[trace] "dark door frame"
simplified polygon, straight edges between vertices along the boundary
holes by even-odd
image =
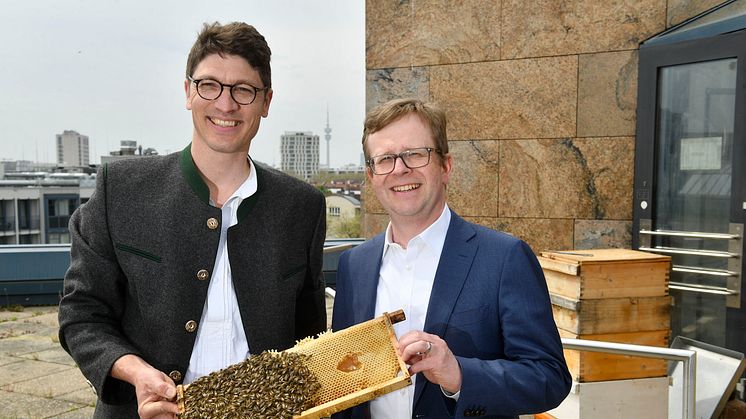
[[[633,205],[632,247],[637,250],[640,246],[640,236],[641,220],[651,220],[654,213],[655,200],[653,195],[656,183],[656,171],[658,88],[659,68],[729,58],[737,58],[736,89],[731,196],[730,222],[744,224],[746,193],[746,123],[746,29],[740,31],[693,40],[647,46],[643,44],[639,51],[638,94]],[[726,347],[746,353],[746,299],[741,291],[739,309],[728,308],[726,312]],[[744,261],[741,257],[742,271]]]

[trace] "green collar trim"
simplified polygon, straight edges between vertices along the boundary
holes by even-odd
[[[209,204],[209,189],[199,173],[193,160],[191,154],[191,143],[182,150],[180,157],[180,166],[183,174],[187,182],[195,193],[204,203]]]
[[[180,164],[181,170],[187,182],[200,200],[209,205],[209,189],[199,173],[191,155],[191,143],[182,150],[180,157]],[[237,217],[239,224],[247,217],[258,201],[259,195],[264,190],[265,170],[255,163],[252,165],[255,168],[257,180],[257,191],[252,195],[241,202],[237,211]]]
[[[241,223],[248,215],[254,207],[258,201],[261,192],[265,189],[263,186],[263,182],[265,177],[264,170],[252,160],[253,166],[255,168],[257,180],[257,191],[252,195],[242,201],[237,211],[237,217],[238,223]]]

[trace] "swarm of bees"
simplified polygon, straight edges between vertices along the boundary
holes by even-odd
[[[200,378],[184,388],[184,412],[179,418],[290,418],[316,405],[316,395],[321,387],[317,377],[305,366],[304,361],[309,355],[287,352],[265,351],[242,362]]]

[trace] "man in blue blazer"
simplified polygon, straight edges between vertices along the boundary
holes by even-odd
[[[343,254],[339,261],[332,329],[339,330],[403,307],[407,320],[394,326],[399,342],[399,352],[409,367],[416,384],[340,413],[338,417],[361,418],[480,417],[501,418],[545,411],[557,406],[569,392],[571,378],[564,360],[561,343],[552,315],[547,287],[540,267],[529,246],[519,239],[467,222],[450,210],[446,203],[446,188],[453,164],[448,151],[445,114],[434,105],[411,99],[401,99],[388,102],[372,110],[365,119],[363,147],[367,163],[367,179],[391,220],[385,233]]]

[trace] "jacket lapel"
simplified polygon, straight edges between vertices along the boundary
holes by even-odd
[[[437,335],[442,338],[445,334],[448,322],[471,266],[477,250],[477,241],[472,239],[476,233],[473,227],[453,212],[436,273],[430,298],[425,323],[425,332]],[[423,375],[416,380],[414,400],[415,407],[423,391],[426,380]]]
[[[357,270],[360,274],[352,281],[356,289],[354,293],[354,319],[353,324],[360,323],[372,319],[375,313],[376,294],[382,257],[382,253],[384,241],[384,234],[380,234],[372,239],[361,254],[353,260],[351,258],[350,263],[357,265]]]

